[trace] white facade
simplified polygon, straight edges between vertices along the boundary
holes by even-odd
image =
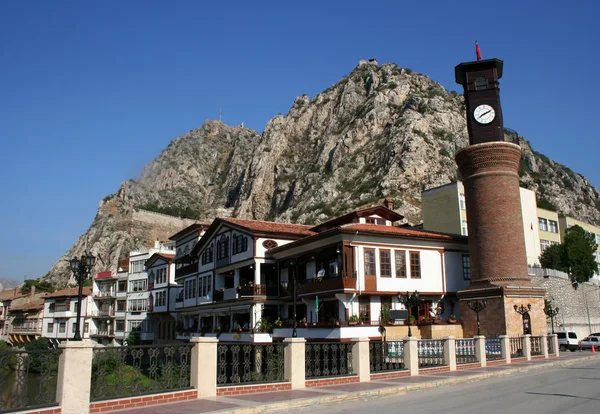
[[[63,291],[56,292],[45,298],[44,303],[42,329],[42,336],[56,342],[60,342],[74,338],[77,318],[77,309],[78,303],[77,288],[70,288]],[[89,287],[84,289],[84,295],[82,301],[80,325],[80,334],[83,339],[90,339],[90,330],[91,310],[93,307],[93,301]],[[64,297],[60,294],[64,292]]]

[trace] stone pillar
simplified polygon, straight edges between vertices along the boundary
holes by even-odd
[[[560,355],[558,340],[558,338],[556,334],[550,334],[549,336],[548,334],[548,339],[550,342],[552,346],[551,351],[552,349],[552,356],[559,357]]]
[[[353,348],[353,363],[354,373],[358,375],[359,382],[366,382],[370,381],[370,359],[369,338],[353,338],[352,341],[354,343]]]
[[[445,338],[444,347],[444,359],[446,363],[449,367],[450,371],[456,371],[456,340],[454,336],[449,336]]]
[[[418,347],[418,339],[414,337],[408,337],[404,339],[404,361],[405,369],[410,371],[411,376],[415,376],[419,375]]]
[[[522,335],[522,343],[524,355],[528,361],[531,360],[531,341],[530,339],[531,335],[527,334],[526,335]]]
[[[501,353],[502,359],[504,359],[506,364],[510,364],[511,362],[511,356],[510,337],[507,335],[500,335],[499,338],[500,339]]]
[[[298,389],[305,388],[306,374],[305,358],[306,356],[306,340],[303,338],[287,338],[283,341],[286,345],[284,351],[284,376],[285,380],[291,382],[291,389]]]
[[[219,342],[217,338],[209,337],[194,337],[189,340],[193,345],[191,357],[191,386],[197,390],[197,398],[203,398],[216,396],[218,368],[217,363],[218,355],[217,346]]]
[[[70,341],[59,344],[62,351],[59,361],[56,396],[61,408],[62,414],[86,414],[90,413],[90,400],[92,369],[93,349],[96,343],[85,341]]]
[[[476,336],[474,337],[475,347],[475,353],[476,361],[480,363],[481,367],[486,367],[487,363],[486,357],[485,336]]]
[[[543,335],[541,338],[541,342],[542,350],[544,357],[545,358],[549,358],[548,343],[548,337],[547,335]]]

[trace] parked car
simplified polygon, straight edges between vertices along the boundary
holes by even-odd
[[[579,343],[576,332],[572,331],[556,331],[559,347],[560,351],[566,351],[567,349],[574,353],[579,347]]]
[[[595,336],[600,337],[600,332],[596,332],[598,333],[592,333],[588,336]]]
[[[580,341],[580,348],[583,349],[591,349],[593,345],[596,350],[600,345],[600,337],[596,336],[588,336],[590,337],[586,337]]]

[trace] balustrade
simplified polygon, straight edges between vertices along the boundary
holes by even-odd
[[[306,344],[305,369],[305,374],[307,379],[314,378],[318,378],[335,376],[354,375],[352,363],[352,351],[353,343],[321,343],[312,342]]]
[[[234,384],[246,384],[270,382],[279,382],[284,381],[284,344],[278,343],[262,344],[224,343],[220,343],[217,347],[217,386],[228,386]]]
[[[423,339],[418,341],[418,352],[419,368],[442,366],[446,365],[444,354],[444,340]]]
[[[370,373],[404,370],[404,345],[403,341],[386,341],[382,342],[372,342],[369,344],[370,368]]]

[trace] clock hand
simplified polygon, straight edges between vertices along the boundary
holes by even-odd
[[[487,110],[489,111],[482,113],[484,114],[480,114],[480,117],[482,117],[491,112],[491,110]]]

